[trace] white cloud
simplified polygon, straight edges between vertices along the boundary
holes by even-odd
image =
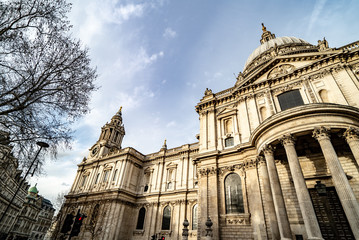
[[[90,2],[85,6],[79,5],[75,5],[78,9],[74,9],[74,14],[81,14],[81,18],[76,21],[81,23],[81,27],[77,29],[74,29],[75,34],[78,34],[78,36],[86,45],[90,45],[91,42],[96,35],[101,35],[108,24],[116,24],[120,25],[124,22],[129,20],[135,17],[142,17],[145,10],[147,6],[145,3],[141,4],[131,4],[116,6],[118,5],[117,1],[105,0],[104,1]],[[80,16],[73,16],[78,18]],[[79,8],[84,8],[84,10],[80,9]]]
[[[166,124],[167,129],[168,128],[176,126],[176,122],[174,121],[170,121],[170,122]]]
[[[307,31],[308,35],[309,34],[316,23],[318,19],[318,18],[321,13],[326,2],[326,0],[317,0],[315,4],[314,8],[311,15]]]
[[[131,4],[129,4],[124,6],[122,4],[119,8],[115,8],[114,11],[114,16],[118,19],[128,20],[130,17],[134,16],[138,17],[142,16],[144,8],[144,4],[135,4],[137,5]]]
[[[166,28],[163,34],[163,38],[164,37],[168,39],[171,38],[175,38],[177,34],[175,31],[170,28]]]

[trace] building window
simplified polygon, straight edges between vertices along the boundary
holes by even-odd
[[[83,187],[85,185],[87,176],[86,174],[84,177],[83,175],[83,178],[81,186]]]
[[[224,126],[225,134],[231,133],[233,132],[232,119],[226,119],[224,122]]]
[[[136,227],[136,229],[143,229],[144,223],[145,218],[146,210],[143,206],[139,211],[138,219]]]
[[[109,173],[109,170],[108,170],[104,172],[103,182],[107,182]]]
[[[321,99],[323,103],[327,103],[329,102],[328,95],[328,94],[327,90],[323,89],[319,91],[319,94]]]
[[[267,111],[266,107],[261,107],[260,110],[260,114],[263,122],[267,117]]]
[[[144,187],[144,192],[147,192],[149,188],[150,187],[146,184]]]
[[[197,230],[198,224],[198,217],[197,210],[198,206],[196,203],[193,207],[192,212],[192,230]]]
[[[98,173],[96,177],[95,184],[97,184],[99,179],[100,173]]]
[[[229,137],[225,139],[225,147],[229,147],[234,145],[234,138],[233,137]]]
[[[303,100],[299,91],[300,90],[292,90],[278,95],[278,100],[282,111],[287,109],[302,105],[304,104]]]
[[[96,205],[93,210],[92,213],[90,223],[91,226],[95,226],[96,224],[94,223],[96,223],[99,210],[99,204],[96,204]]]
[[[239,175],[235,173],[230,173],[226,178],[224,183],[225,189],[225,193],[226,213],[229,214],[244,213],[244,207],[242,189],[241,183],[241,179]]]
[[[171,210],[169,206],[166,206],[163,211],[162,228],[162,230],[170,230],[171,213]]]
[[[118,169],[116,169],[114,173],[112,181],[115,181],[117,176]]]

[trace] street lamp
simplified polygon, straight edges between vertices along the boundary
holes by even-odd
[[[49,146],[47,143],[43,142],[37,142],[36,144],[40,147],[35,156],[32,162],[25,175],[18,186],[12,198],[8,204],[0,219],[0,223],[2,222],[8,210],[12,204],[19,190],[26,179],[37,158],[39,154],[43,147],[44,148],[48,148]]]

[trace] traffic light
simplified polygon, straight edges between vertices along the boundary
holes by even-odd
[[[63,224],[61,231],[61,233],[66,233],[71,230],[71,227],[74,221],[74,219],[73,221],[74,215],[70,214],[67,214],[67,215]]]
[[[84,218],[88,217],[84,214],[81,214],[79,212],[76,216],[74,224],[72,228],[72,230],[70,236],[78,236],[78,235],[80,232],[81,227],[84,219]]]
[[[163,236],[159,239],[164,240],[165,240],[165,237]]]

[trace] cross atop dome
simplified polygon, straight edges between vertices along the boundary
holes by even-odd
[[[269,40],[274,39],[276,38],[274,33],[273,35],[270,31],[267,31],[267,30],[263,23],[262,24],[262,30],[263,32],[262,37],[260,41],[261,45],[262,44],[269,41]]]

